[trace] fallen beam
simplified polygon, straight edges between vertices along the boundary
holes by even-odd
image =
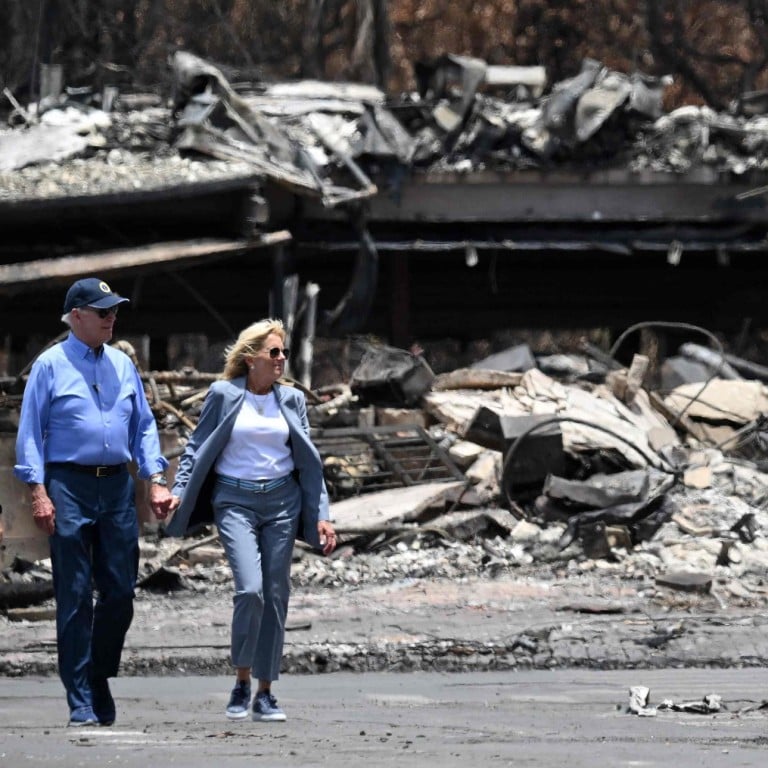
[[[114,275],[138,270],[149,267],[156,273],[165,264],[176,268],[204,263],[252,250],[274,246],[291,240],[291,234],[285,229],[246,239],[231,239],[209,238],[185,241],[160,242],[131,248],[109,250],[78,255],[0,265],[0,295],[12,295],[34,290],[39,290],[90,274]]]

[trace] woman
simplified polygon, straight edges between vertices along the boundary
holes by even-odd
[[[280,320],[266,319],[247,327],[226,351],[222,378],[210,387],[197,425],[180,460],[172,492],[174,515],[165,532],[172,536],[181,536],[202,523],[214,520],[234,577],[235,589],[231,637],[231,660],[236,670],[236,681],[225,714],[235,720],[248,717],[252,674],[259,681],[250,712],[254,721],[282,721],[287,718],[271,692],[271,683],[279,677],[290,585],[290,570],[294,540],[299,536],[328,556],[336,545],[319,453],[310,440],[305,398],[302,391],[276,383],[283,373],[289,350],[284,347],[285,331]]]

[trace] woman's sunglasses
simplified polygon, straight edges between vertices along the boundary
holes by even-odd
[[[291,351],[287,348],[272,347],[267,350],[270,358],[275,360],[282,353],[285,359],[288,359]]]
[[[118,314],[119,304],[109,308],[98,308],[87,306],[81,307],[82,310],[87,310],[96,314],[102,319],[106,319],[110,315],[116,316]]]

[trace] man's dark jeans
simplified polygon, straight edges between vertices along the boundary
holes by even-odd
[[[139,561],[138,520],[135,505],[135,488],[133,479],[127,471],[110,477],[95,477],[62,467],[50,467],[45,484],[55,508],[55,531],[50,540],[56,610],[59,674],[66,690],[71,713],[92,706],[90,680],[117,676],[125,636],[133,617],[133,601]],[[94,586],[97,593],[94,606]]]

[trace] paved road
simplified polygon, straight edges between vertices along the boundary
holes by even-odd
[[[52,620],[12,622],[0,617],[0,707],[0,766],[156,767],[165,764],[186,766],[332,766],[342,768],[439,764],[441,768],[509,765],[521,766],[714,768],[764,765],[768,733],[768,622],[762,605],[689,595],[647,599],[639,588],[614,580],[513,578],[430,582],[414,580],[353,590],[308,590],[296,592],[290,611],[283,677],[274,690],[290,719],[284,724],[229,723],[222,715],[230,686],[228,650],[231,595],[220,592],[139,595],[123,661],[122,676],[113,683],[120,714],[115,728],[67,729],[63,692],[55,672],[55,628]],[[652,703],[700,701],[707,693],[722,696],[723,710],[714,714],[662,711],[653,718],[627,714],[630,686],[649,686]]]
[[[575,670],[468,673],[339,673],[284,676],[275,689],[289,721],[277,724],[226,721],[222,713],[231,681],[229,677],[123,677],[114,681],[119,720],[113,728],[66,729],[66,716],[60,683],[53,677],[0,679],[0,765],[12,768],[38,766],[154,768],[162,765],[205,766],[331,766],[338,768],[392,766],[566,766],[570,768],[623,767],[704,768],[726,766],[764,766],[768,740],[768,710],[758,707],[768,693],[768,672],[764,669],[611,671]],[[650,703],[698,701],[711,692],[722,697],[722,711],[710,715],[661,710],[654,718],[628,714],[629,688],[636,684],[651,688]]]
[[[615,579],[518,577],[514,574],[506,578],[427,581],[415,579],[351,590],[322,589],[297,591],[292,598],[283,667],[288,673],[408,671],[474,671],[573,668],[605,669],[683,667],[768,667],[768,615],[765,604],[745,605],[743,600],[717,601],[713,596],[670,593],[649,600],[637,586]],[[199,593],[185,591],[163,596],[140,592],[122,663],[122,674],[227,674],[232,595],[228,590]],[[56,674],[55,625],[52,620],[13,622],[0,617],[0,675]]]

